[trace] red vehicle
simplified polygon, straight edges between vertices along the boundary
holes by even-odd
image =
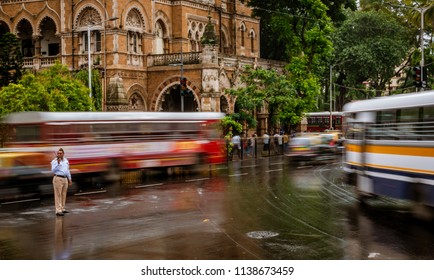
[[[322,132],[330,129],[330,127],[333,127],[333,130],[342,130],[343,116],[342,112],[331,112],[332,121],[332,125],[330,126],[330,114],[329,110],[324,112],[316,112],[306,113],[305,121],[306,127],[301,126],[302,132]]]
[[[7,142],[6,151],[27,152],[41,152],[54,159],[56,149],[62,147],[70,163],[70,167],[76,182],[87,177],[93,177],[100,175],[111,177],[123,170],[130,170],[148,168],[187,167],[206,166],[225,162],[224,142],[218,129],[219,120],[225,115],[220,113],[201,113],[129,112],[23,112],[10,114],[5,120],[12,128],[10,138]],[[49,168],[49,162],[42,163]]]

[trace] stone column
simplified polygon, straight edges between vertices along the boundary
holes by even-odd
[[[202,70],[202,83],[201,106],[201,111],[208,112],[206,111],[217,112],[220,110],[219,101],[220,91],[219,78],[218,74],[219,74],[218,56],[217,51],[218,50],[217,46],[209,45],[204,45],[201,57],[203,67]]]

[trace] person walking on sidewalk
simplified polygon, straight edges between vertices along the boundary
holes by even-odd
[[[60,147],[56,154],[56,158],[51,161],[51,169],[53,173],[53,179],[54,199],[55,207],[57,216],[62,216],[66,213],[69,213],[65,208],[66,199],[68,186],[72,184],[71,174],[69,168],[69,163],[66,157],[64,157],[64,150]]]

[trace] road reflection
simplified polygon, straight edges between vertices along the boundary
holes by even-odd
[[[60,217],[58,215],[55,219],[54,238],[54,252],[53,259],[58,260],[65,260],[70,259],[71,253],[71,240],[68,236],[67,231],[64,226],[64,217]]]
[[[378,202],[367,209],[359,208],[351,187],[342,183],[339,164],[296,168],[279,159],[263,161],[239,161],[210,174],[180,176],[166,180],[139,182],[114,192],[109,191],[84,195],[71,196],[68,203],[70,212],[63,217],[53,216],[51,198],[18,205],[1,205],[0,210],[0,259],[94,259],[98,260],[117,259],[208,259],[269,259],[278,260],[291,259],[312,260],[335,259],[434,259],[432,247],[434,240],[433,230],[430,226],[412,221],[402,205],[389,201]]]

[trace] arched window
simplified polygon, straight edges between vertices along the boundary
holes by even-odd
[[[155,36],[156,34],[155,43],[155,53],[158,54],[164,54],[165,52],[165,41],[164,43],[165,31],[164,25],[161,21],[157,21],[156,25],[155,26]]]
[[[249,38],[250,36],[251,51],[252,53],[255,52],[255,34],[254,30],[251,30],[250,33]]]
[[[144,21],[140,12],[137,8],[132,8],[128,13],[125,26],[128,31],[127,36],[127,49],[128,53],[134,55],[138,54],[142,54],[142,46],[141,39],[144,32],[145,24],[144,26]]]
[[[35,47],[32,38],[33,29],[31,24],[30,23],[27,19],[22,19],[18,24],[17,29],[18,33],[17,35],[21,42],[22,53],[24,57],[33,57],[35,53]]]
[[[245,27],[244,22],[241,26],[241,46],[244,47],[245,47],[245,41],[246,25]]]

